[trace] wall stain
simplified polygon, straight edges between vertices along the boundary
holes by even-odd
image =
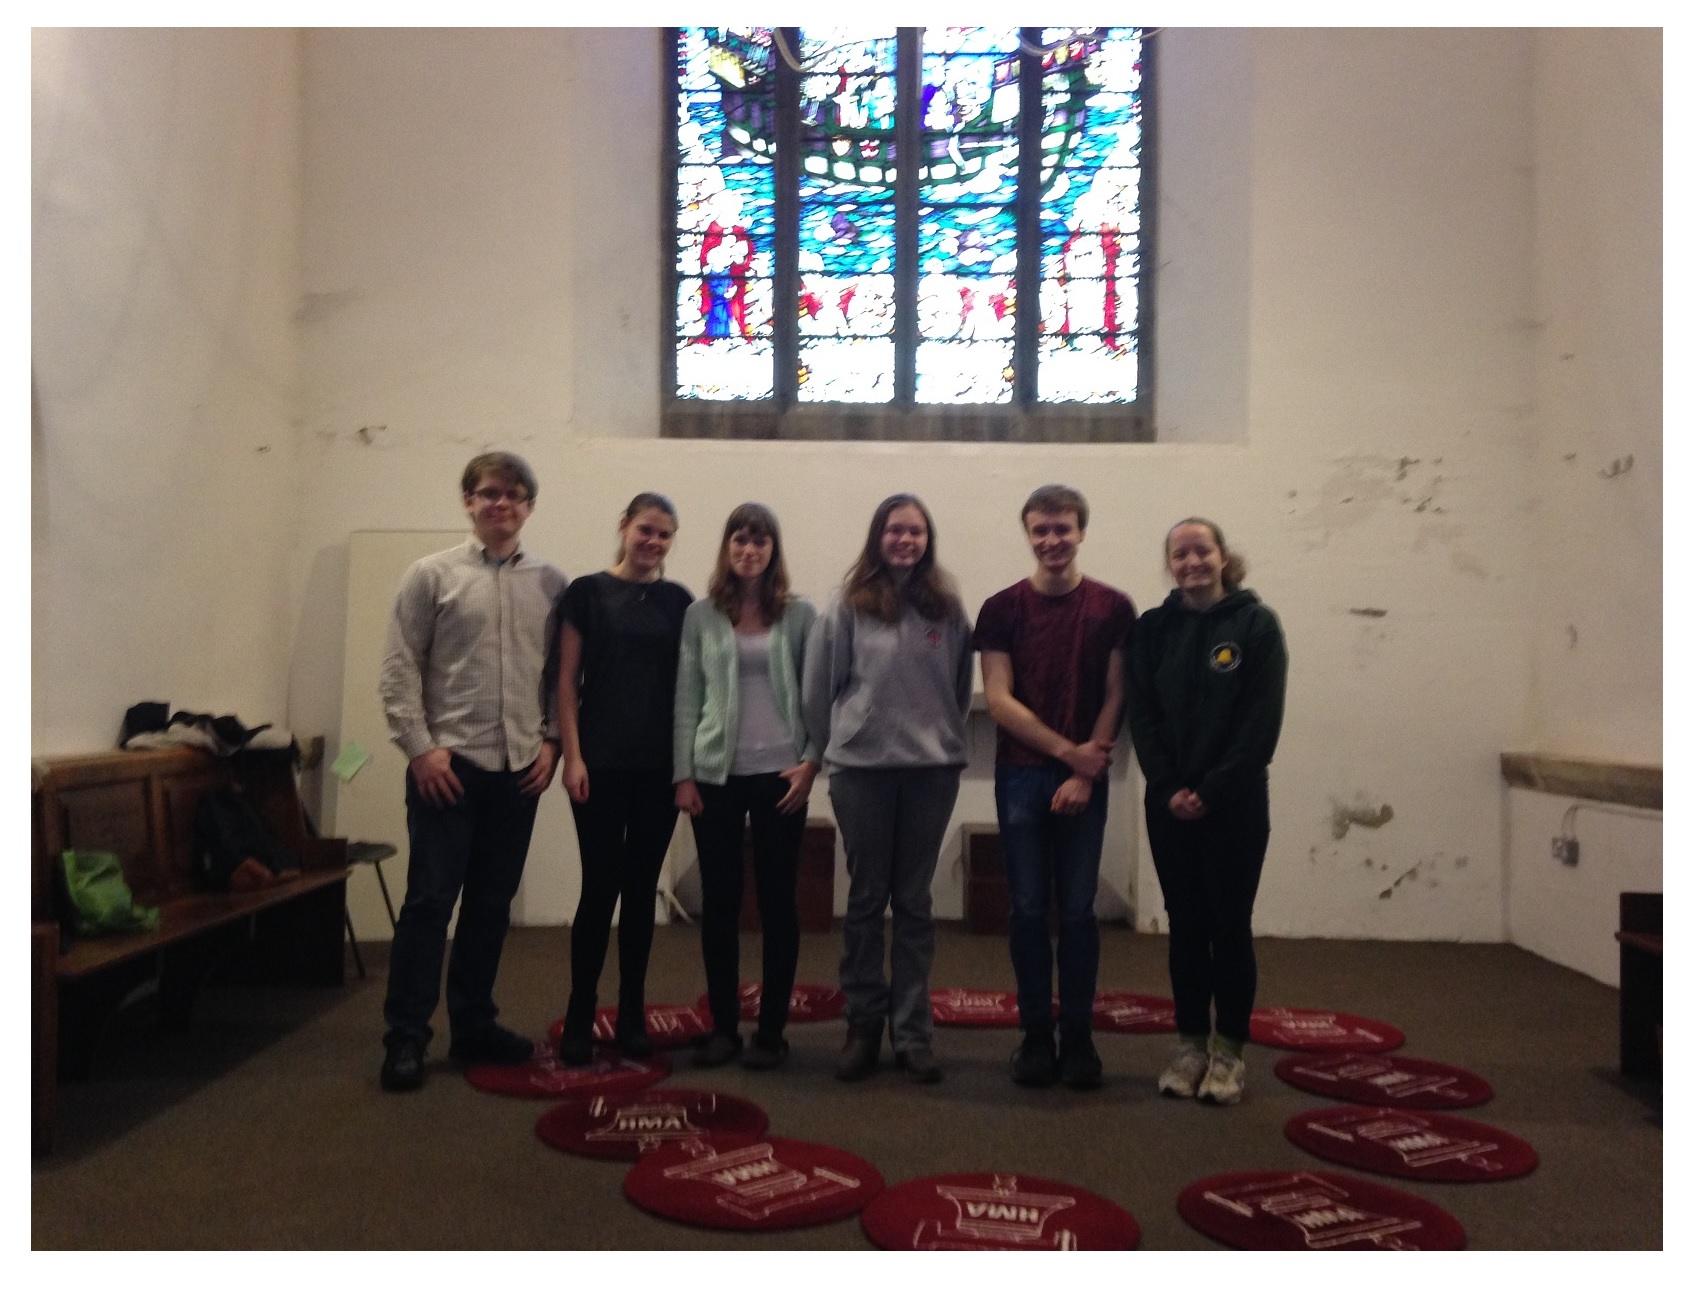
[[[388,426],[384,424],[373,425],[358,427],[353,436],[362,444],[372,446],[377,438],[388,430]]]
[[[1378,896],[1380,900],[1388,900],[1399,886],[1408,880],[1416,877],[1421,869],[1422,862],[1416,864],[1398,876],[1389,887],[1380,892]]]
[[[1333,799],[1332,834],[1334,839],[1345,839],[1351,824],[1370,829],[1377,829],[1394,819],[1394,811],[1389,803],[1382,804],[1378,809],[1364,805],[1346,805]]]
[[[1632,470],[1634,463],[1634,455],[1628,454],[1615,460],[1599,472],[1601,477],[1607,479],[1613,479],[1625,474]]]
[[[1410,459],[1405,456],[1398,460],[1396,476],[1396,480],[1400,481],[1405,478],[1409,467],[1415,465],[1422,465],[1421,460],[1417,459]]]
[[[1383,618],[1389,613],[1385,608],[1360,607],[1352,608],[1348,610],[1349,615],[1373,618]]]
[[[1457,856],[1454,863],[1456,869],[1466,869],[1470,863],[1468,856]]]
[[[314,324],[329,318],[360,297],[361,293],[353,288],[338,291],[303,294],[298,300],[297,321],[304,324]]]
[[[1566,626],[1566,630],[1568,637],[1568,648],[1571,649],[1575,648],[1578,642],[1579,634],[1575,625],[1571,624]]]

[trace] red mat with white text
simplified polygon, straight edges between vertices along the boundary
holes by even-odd
[[[938,1175],[914,1179],[885,1190],[861,1213],[861,1224],[874,1244],[889,1250],[1130,1250],[1140,1242],[1140,1225],[1130,1213],[1104,1197],[1059,1181],[1018,1174],[975,1173]]]
[[[1019,1019],[1016,993],[1000,991],[985,991],[950,988],[932,990],[930,994],[932,1015],[935,1024],[946,1026],[983,1027],[1017,1027]]]
[[[790,995],[788,1017],[789,1023],[805,1023],[831,1020],[843,1016],[846,998],[838,988],[809,984],[795,984]],[[747,1021],[757,1021],[760,1011],[762,988],[761,983],[749,982],[740,984],[739,995],[740,1018]],[[710,1011],[708,994],[699,998],[697,1009],[704,1018],[706,1029],[710,1027]]]
[[[1438,1112],[1345,1105],[1298,1114],[1285,1124],[1285,1136],[1301,1148],[1328,1161],[1391,1176],[1439,1182],[1493,1181],[1520,1177],[1536,1169],[1537,1153],[1526,1141],[1495,1126]]]
[[[1346,1013],[1310,1009],[1258,1008],[1251,1013],[1250,1040],[1258,1044],[1276,1048],[1309,1051],[1333,1050],[1338,1051],[1376,1052],[1396,1049],[1404,1045],[1404,1034],[1391,1024]]]
[[[1204,1178],[1187,1186],[1177,1198],[1178,1213],[1189,1225],[1222,1243],[1242,1250],[1453,1250],[1465,1247],[1466,1235],[1461,1223],[1442,1208],[1420,1197],[1359,1177],[1325,1171],[1237,1171]]]
[[[1093,1027],[1097,1030],[1120,1033],[1172,1033],[1177,1031],[1173,999],[1133,992],[1096,992],[1093,1003]]]
[[[768,1129],[768,1115],[757,1105],[740,1097],[720,1092],[654,1087],[640,1091],[575,1098],[546,1112],[535,1125],[538,1136],[552,1146],[578,1156],[632,1161],[668,1142],[719,1132],[747,1136],[754,1142]]]
[[[659,1055],[641,1062],[612,1055],[599,1055],[591,1065],[571,1068],[560,1064],[553,1045],[539,1043],[531,1063],[516,1065],[483,1064],[470,1066],[466,1073],[468,1081],[477,1088],[491,1093],[530,1098],[560,1098],[571,1095],[634,1090],[654,1084],[671,1074],[672,1065],[668,1057]]]
[[[1488,1102],[1493,1096],[1491,1085],[1474,1073],[1459,1068],[1406,1055],[1347,1053],[1303,1053],[1283,1056],[1274,1066],[1275,1074],[1294,1087],[1338,1101],[1368,1105],[1454,1111]]]
[[[634,1204],[652,1213],[689,1224],[721,1229],[770,1230],[823,1224],[858,1214],[883,1188],[882,1175],[870,1162],[834,1147],[774,1136],[753,1142],[747,1136],[713,1134],[668,1143],[643,1156],[624,1178],[624,1193]]]

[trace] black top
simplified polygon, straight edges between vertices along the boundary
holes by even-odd
[[[589,767],[635,770],[657,769],[672,774],[675,679],[684,615],[694,596],[684,587],[671,581],[631,582],[603,571],[574,579],[562,594],[558,606],[559,622],[574,625],[582,639],[579,679],[579,734],[582,757]]]
[[[1248,589],[1233,592],[1202,613],[1189,609],[1176,589],[1158,606],[1144,613],[1134,627],[1126,654],[1128,711],[1134,744],[1150,798],[1164,802],[1180,789],[1193,789],[1208,806],[1236,801],[1263,787],[1282,724],[1288,656],[1278,618]]]

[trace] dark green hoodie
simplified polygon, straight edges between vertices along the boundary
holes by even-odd
[[[1150,798],[1165,802],[1180,789],[1193,789],[1210,809],[1241,800],[1262,786],[1280,734],[1288,657],[1277,617],[1248,589],[1235,590],[1204,612],[1191,611],[1176,588],[1161,605],[1144,613],[1133,627],[1127,654],[1127,702],[1134,745]]]

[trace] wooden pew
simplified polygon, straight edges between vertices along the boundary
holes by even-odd
[[[225,758],[188,748],[43,759],[32,764],[32,931],[33,1149],[38,1155],[51,1150],[55,1117],[56,1080],[87,1075],[101,1028],[131,990],[157,978],[162,1019],[169,1028],[186,1026],[196,988],[217,975],[222,981],[337,986],[344,980],[345,840],[312,837],[300,803],[291,756],[285,751],[252,751]],[[215,787],[234,785],[253,803],[281,841],[302,859],[301,874],[257,892],[203,893],[193,885],[195,811],[203,794]],[[116,852],[137,903],[160,909],[159,927],[151,931],[83,938],[72,937],[56,870],[63,849]]]

